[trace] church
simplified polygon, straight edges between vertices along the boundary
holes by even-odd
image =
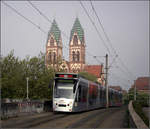
[[[63,54],[62,50],[63,46],[61,34],[61,31],[58,26],[55,20],[55,18],[48,33],[48,35],[46,45],[46,57],[45,55],[46,62],[46,66],[55,68],[56,71],[61,71],[73,73],[83,72],[83,71],[87,72],[96,76],[98,81],[99,82],[104,85],[104,69],[103,65],[86,65],[85,60],[85,40],[84,31],[81,25],[78,17],[76,18],[70,33],[69,46],[69,61],[64,60],[63,58]]]

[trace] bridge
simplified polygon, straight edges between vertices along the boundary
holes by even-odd
[[[63,113],[45,112],[41,113],[32,115],[26,115],[14,118],[11,118],[7,120],[2,121],[2,128],[122,128],[126,127],[127,128],[126,114],[127,106],[122,106],[124,107],[107,108],[109,109],[103,108],[99,109],[85,112],[77,113]]]

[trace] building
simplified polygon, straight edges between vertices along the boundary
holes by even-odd
[[[69,50],[69,56],[70,68],[70,72],[75,72],[75,73],[83,71],[85,67],[85,44],[84,35],[84,31],[80,23],[78,18],[76,18],[70,34]]]
[[[108,87],[118,91],[122,91],[122,88],[119,86],[110,86]]]
[[[136,90],[137,92],[150,93],[150,77],[140,77],[136,79],[134,85],[132,87],[133,89],[136,85]]]
[[[85,71],[97,77],[97,81],[103,85],[105,85],[104,74],[104,70],[103,65],[86,65],[84,71]]]
[[[53,22],[49,32],[48,31],[48,36],[46,46],[46,58],[45,56],[46,62],[46,66],[55,68],[56,71],[60,71],[76,73],[80,72],[85,71],[96,76],[99,83],[104,84],[104,75],[101,73],[104,73],[104,70],[103,65],[86,65],[85,56],[85,39],[84,30],[80,23],[79,19],[77,18],[76,18],[70,33],[69,46],[69,61],[67,61],[62,58],[63,56],[62,50],[63,46],[61,34],[61,32],[55,20],[53,20]]]
[[[123,95],[126,95],[127,93],[127,91],[126,90],[122,90]]]
[[[46,66],[48,67],[50,66],[56,68],[54,69],[58,69],[59,65],[58,67],[58,64],[61,63],[63,53],[62,52],[62,42],[61,33],[60,29],[59,29],[57,24],[55,20],[53,20],[53,22],[49,32],[48,31],[48,36],[46,46]]]

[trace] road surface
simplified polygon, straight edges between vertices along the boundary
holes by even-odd
[[[125,119],[126,109],[128,107],[114,107],[116,108],[112,108],[104,109],[106,108],[94,110],[85,112],[77,113],[56,113],[50,112],[38,114],[30,116],[24,116],[16,118],[12,118],[7,120],[3,120],[2,123],[2,128],[124,128]]]

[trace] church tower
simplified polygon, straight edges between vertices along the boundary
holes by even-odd
[[[73,72],[77,73],[83,71],[85,66],[85,44],[84,35],[84,31],[82,27],[78,18],[76,18],[72,28],[70,36],[69,51],[69,56],[70,68],[70,72]]]
[[[46,46],[46,65],[47,67],[51,66],[58,70],[58,65],[60,60],[61,62],[62,58],[62,45],[61,32],[58,27],[57,23],[56,23],[55,19],[54,19],[51,27],[49,33],[48,31],[48,36]]]

